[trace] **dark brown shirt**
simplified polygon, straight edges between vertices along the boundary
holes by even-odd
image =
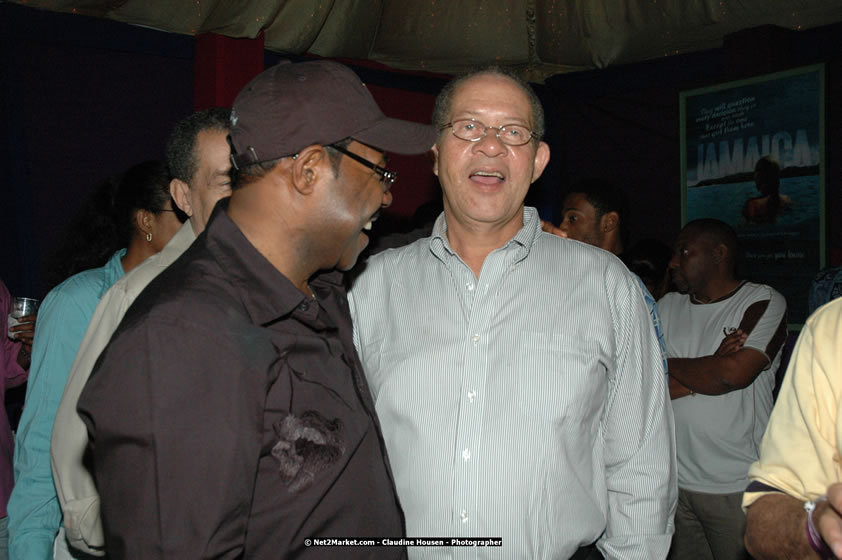
[[[403,558],[405,549],[360,547],[341,548],[305,546],[306,538],[401,537],[405,531],[372,399],[352,342],[352,328],[340,273],[326,273],[311,280],[316,302],[302,294],[254,248],[224,212],[225,204],[218,205],[207,229],[180,259],[159,275],[135,301],[96,366],[77,406],[89,430],[95,478],[99,489],[108,558],[142,559],[173,558]]]

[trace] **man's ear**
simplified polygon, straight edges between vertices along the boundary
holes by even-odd
[[[432,146],[433,162],[433,173],[437,176],[439,176],[438,162],[439,160],[439,151],[437,143]]]
[[[616,211],[612,211],[604,214],[600,220],[601,224],[601,228],[603,232],[607,232],[612,231],[618,228],[619,224],[619,216]]]
[[[295,189],[302,194],[310,194],[324,173],[329,173],[333,176],[333,170],[328,152],[324,146],[318,145],[311,145],[299,151],[297,155],[292,159],[291,166],[292,182]]]
[[[532,174],[531,183],[534,183],[542,174],[550,158],[550,148],[546,142],[540,141],[536,150],[534,161],[533,173]]]
[[[192,217],[193,213],[192,206],[192,193],[189,185],[180,179],[175,178],[170,181],[170,193],[172,198],[175,203],[188,217]]]

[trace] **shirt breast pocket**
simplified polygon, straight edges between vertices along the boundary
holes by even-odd
[[[600,350],[596,343],[569,334],[528,332],[520,335],[517,397],[520,409],[526,416],[559,423],[567,419],[589,416],[602,406],[607,384],[603,366],[600,360]]]

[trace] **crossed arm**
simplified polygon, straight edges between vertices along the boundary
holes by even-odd
[[[718,349],[713,355],[694,358],[668,358],[670,399],[675,399],[697,393],[712,395],[725,394],[748,386],[768,364],[768,358],[760,350],[742,347],[748,337],[741,329],[724,337]]]

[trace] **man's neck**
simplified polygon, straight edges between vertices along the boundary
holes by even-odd
[[[623,252],[623,245],[621,241],[616,237],[610,236],[611,237],[606,237],[601,247],[603,249],[610,252],[615,255],[620,256]]]
[[[479,278],[484,261],[490,253],[508,243],[523,226],[522,210],[517,219],[512,220],[502,225],[475,223],[463,223],[446,214],[447,226],[447,235],[449,243],[454,252],[471,268],[477,278]]]
[[[314,258],[314,252],[309,250],[308,240],[306,231],[291,224],[276,212],[272,207],[262,203],[264,199],[243,188],[232,195],[227,211],[228,216],[240,230],[244,236],[267,261],[301,291],[308,296],[313,295],[308,285],[308,280],[319,268]],[[249,187],[256,191],[258,184]]]
[[[705,292],[696,292],[692,294],[693,299],[700,303],[714,303],[727,298],[735,292],[739,288],[743,281],[731,278],[707,284]]]
[[[201,234],[204,229],[205,225],[200,223],[201,219],[195,214],[189,218],[190,225],[196,237]]]

